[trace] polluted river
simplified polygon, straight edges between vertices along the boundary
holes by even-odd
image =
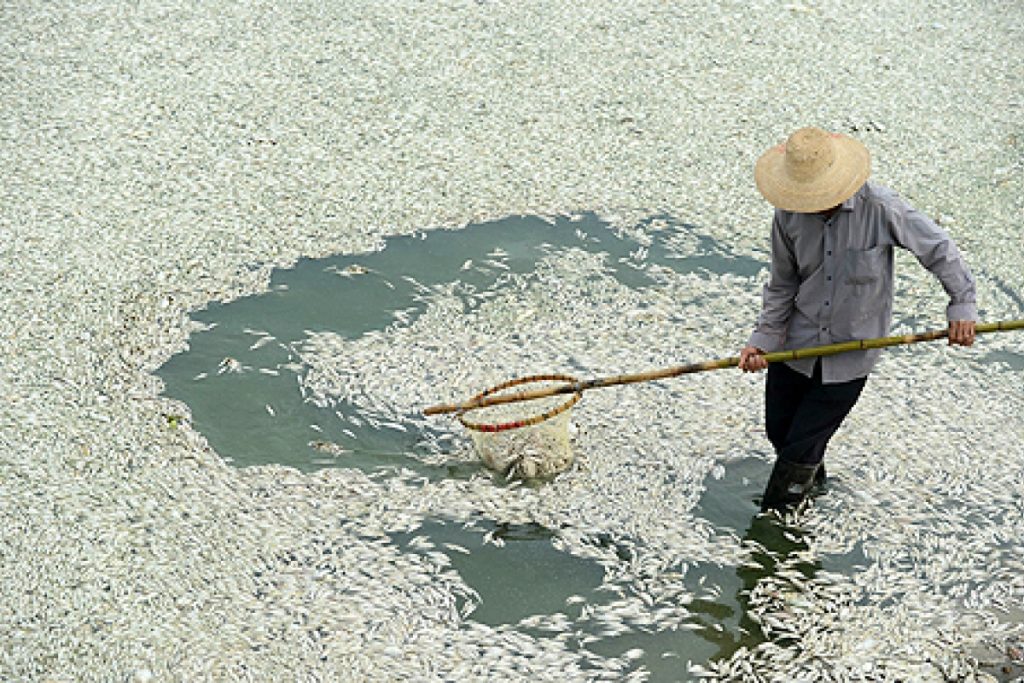
[[[657,215],[627,229],[613,227],[591,214],[550,217],[520,216],[449,231],[435,231],[384,240],[373,252],[302,261],[291,269],[275,271],[266,293],[197,311],[190,347],[159,369],[168,394],[190,406],[192,424],[232,466],[279,465],[308,473],[324,469],[354,469],[379,482],[419,482],[418,501],[396,519],[375,522],[382,541],[446,570],[464,588],[456,606],[462,620],[556,644],[572,654],[582,672],[669,681],[687,675],[733,674],[745,657],[794,658],[801,634],[866,605],[891,541],[864,514],[872,496],[902,496],[905,492],[863,486],[862,462],[897,428],[865,415],[840,433],[830,468],[835,473],[819,503],[827,512],[803,526],[757,515],[756,500],[774,457],[752,411],[736,412],[755,380],[734,370],[591,392],[572,410],[569,428],[575,462],[559,476],[526,481],[486,469],[456,420],[421,415],[428,403],[457,398],[528,372],[566,372],[582,378],[732,354],[729,334],[712,322],[752,308],[763,263],[734,253],[695,226]],[[927,530],[928,515],[954,512],[936,487],[942,479],[919,482],[927,504],[903,506],[898,515],[921,545],[922,577],[948,605],[971,598],[933,566],[926,550],[939,539]],[[973,352],[968,361],[978,372],[1022,372],[1016,352]],[[911,367],[916,349],[889,350],[894,362]],[[993,536],[987,554],[1010,550]],[[979,580],[970,590],[989,591],[994,585]],[[888,401],[884,383],[873,400]]]
[[[725,369],[586,392],[557,425],[564,472],[526,480],[487,468],[472,434],[452,415],[424,415],[424,410],[536,372],[586,379],[735,356],[751,334],[768,276],[771,209],[754,184],[755,161],[804,125],[852,136],[870,149],[870,179],[895,190],[954,237],[974,276],[981,322],[1024,319],[1024,135],[1021,128],[1024,6],[1017,0],[507,2],[500,0],[401,1],[60,3],[26,0],[0,8],[0,558],[0,680],[57,683],[188,681],[697,681],[1015,681],[1024,671],[1024,332],[981,335],[971,349],[934,342],[884,350],[854,410],[829,444],[827,485],[800,516],[780,526],[756,514],[774,456],[764,431],[764,375]],[[908,251],[896,250],[893,335],[944,327],[949,296]]]

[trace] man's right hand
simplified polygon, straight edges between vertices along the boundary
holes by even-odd
[[[764,350],[753,346],[746,346],[741,350],[740,355],[739,368],[746,372],[755,372],[763,370],[769,365],[764,357]]]

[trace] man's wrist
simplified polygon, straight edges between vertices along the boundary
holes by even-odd
[[[746,346],[758,348],[761,353],[776,350],[781,347],[781,342],[776,335],[770,335],[756,330],[750,337]]]
[[[978,318],[977,313],[977,308],[975,302],[966,302],[962,303],[951,303],[947,308],[946,314],[948,322],[961,321],[965,321],[976,322]]]

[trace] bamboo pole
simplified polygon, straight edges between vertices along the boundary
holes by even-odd
[[[592,379],[541,389],[494,396],[486,396],[459,404],[442,404],[429,407],[424,410],[425,416],[464,411],[482,407],[537,399],[557,395],[581,392],[590,389],[664,379],[694,373],[738,366],[740,360],[738,356],[670,367],[634,374],[624,374]],[[770,363],[828,356],[859,350],[865,350],[937,340],[948,337],[948,328],[913,334],[874,338],[799,349],[774,352],[765,354],[764,359]],[[975,325],[976,334],[1024,329],[1024,319]]]

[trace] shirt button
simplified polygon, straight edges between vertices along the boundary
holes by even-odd
[[[825,306],[829,306],[829,302],[827,301],[825,302],[824,303]]]
[[[826,252],[829,257],[832,253],[831,249]]]

